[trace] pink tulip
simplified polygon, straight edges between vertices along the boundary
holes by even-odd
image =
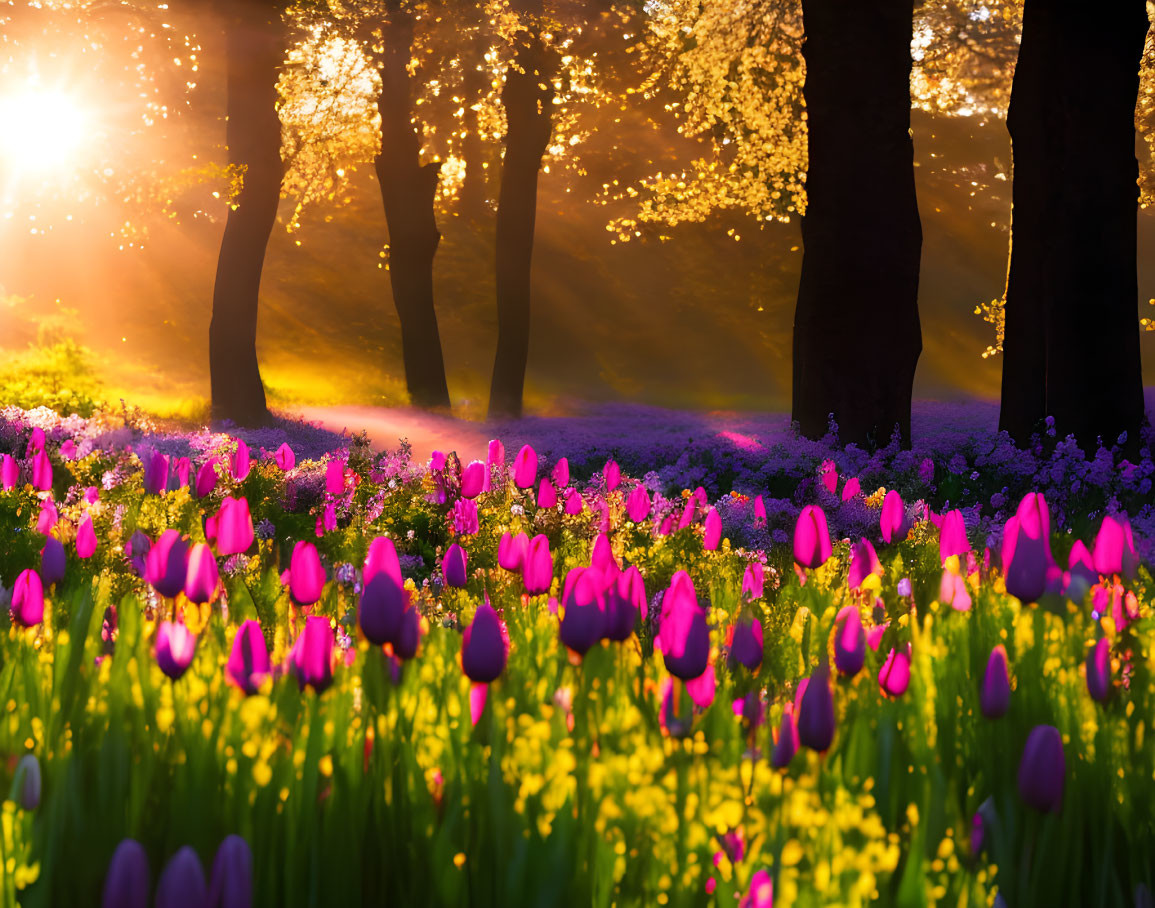
[[[230,472],[235,481],[242,482],[248,476],[251,469],[251,460],[249,448],[243,440],[238,439],[235,451],[229,457]]]
[[[271,675],[271,665],[267,645],[259,624],[256,620],[248,619],[237,629],[229,659],[226,665],[226,679],[248,695],[254,695]]]
[[[335,497],[342,495],[344,491],[345,483],[345,465],[344,461],[333,459],[329,459],[326,465],[326,494]]]
[[[613,554],[612,546],[608,537],[603,533],[599,533],[595,540],[590,552],[590,565],[603,579],[603,585],[607,585],[613,582],[621,572],[621,568]]]
[[[255,537],[252,519],[247,499],[243,496],[238,498],[227,497],[223,500],[217,516],[216,533],[216,545],[218,553],[224,556],[245,553],[252,545]]]
[[[524,565],[529,545],[529,539],[523,531],[515,536],[506,531],[499,542],[498,551],[498,565],[506,571],[521,571]]]
[[[9,491],[15,488],[19,480],[19,466],[15,458],[11,455],[5,454],[0,459],[0,485],[5,491]]]
[[[460,493],[463,498],[470,499],[476,499],[485,489],[485,483],[487,472],[485,463],[474,460],[463,469],[461,481]]]
[[[641,523],[648,517],[652,506],[651,499],[645,487],[639,484],[635,487],[627,498],[626,507],[626,512],[629,519],[636,524]]]
[[[97,547],[97,539],[90,514],[85,514],[78,528],[76,540],[76,548],[77,556],[82,559],[88,559],[94,555]]]
[[[1041,494],[1029,493],[1021,502],[1015,516],[1008,520],[1005,527],[1002,555],[1007,592],[1026,603],[1035,602],[1042,596],[1046,588],[1047,568],[1053,561],[1050,551],[1049,528],[1049,514],[1045,500]]]
[[[543,477],[540,482],[536,503],[538,508],[547,510],[552,509],[556,506],[558,499],[557,493],[553,485],[548,477]]]
[[[280,470],[287,472],[295,468],[296,464],[296,455],[286,441],[277,450],[274,456],[274,461]]]
[[[494,482],[503,487],[505,480],[505,451],[504,446],[500,440],[495,439],[488,442],[487,467],[483,491],[490,491]]]
[[[811,569],[822,566],[832,553],[832,546],[824,511],[818,505],[806,505],[798,518],[794,538],[794,559],[800,566]]]
[[[764,594],[764,580],[765,574],[763,565],[759,562],[752,562],[747,565],[744,573],[741,590],[742,597],[747,601],[761,599]]]
[[[175,489],[182,489],[188,486],[189,482],[191,467],[191,463],[189,457],[181,457],[171,464],[169,487],[173,487],[173,483],[175,480]]]
[[[195,543],[189,553],[188,564],[184,589],[185,594],[189,601],[198,604],[205,604],[214,598],[219,584],[219,574],[216,560],[209,546],[203,543]]]
[[[559,637],[564,645],[579,655],[583,655],[602,638],[606,623],[605,606],[600,573],[593,569],[576,567],[567,574],[562,600],[562,616],[559,626]]]
[[[755,526],[765,526],[768,521],[768,516],[762,495],[757,495],[754,501]]]
[[[536,480],[538,465],[537,454],[531,446],[526,444],[521,449],[515,458],[513,467],[515,484],[518,488],[525,489],[532,488]]]
[[[166,529],[146,555],[146,564],[145,579],[162,597],[173,598],[183,590],[187,576],[188,541],[182,537],[178,530]]]
[[[179,680],[188,669],[195,653],[196,645],[196,637],[184,624],[164,621],[158,626],[155,653],[159,667],[172,680]]]
[[[904,504],[900,495],[896,490],[890,489],[884,498],[880,520],[881,536],[886,543],[897,541],[904,535],[903,531],[906,521]]]
[[[666,668],[673,675],[685,681],[698,677],[705,671],[709,653],[709,632],[704,611],[699,604],[692,580],[684,570],[678,570],[673,576],[670,586],[663,597],[659,632],[657,642],[662,652]]]
[[[836,466],[832,460],[826,460],[821,464],[820,471],[820,478],[823,485],[829,493],[834,494],[837,488],[838,476]]]
[[[972,606],[972,598],[969,593],[965,580],[957,574],[949,570],[943,570],[940,584],[939,598],[942,603],[947,604],[957,611],[969,611]]]
[[[531,540],[527,547],[522,571],[523,575],[523,583],[527,594],[534,596],[548,593],[551,586],[553,577],[553,559],[550,551],[548,538],[540,533]]]
[[[1134,577],[1137,559],[1131,526],[1126,516],[1121,514],[1113,516],[1109,515],[1104,517],[1095,541],[1093,556],[1094,564],[1099,573],[1105,576],[1119,574],[1130,580]]]
[[[739,902],[738,908],[773,908],[773,879],[768,870],[762,869],[755,873],[751,880],[750,885],[746,893]]]
[[[713,664],[707,664],[705,671],[696,678],[691,679],[685,682],[686,691],[690,698],[698,709],[705,710],[714,702],[716,691],[716,677]]]
[[[879,684],[883,693],[892,697],[900,697],[906,692],[910,679],[911,666],[910,645],[908,644],[903,648],[891,650],[879,673]]]
[[[944,515],[940,535],[940,560],[944,565],[948,558],[953,555],[963,556],[971,551],[961,510],[955,509]]]
[[[722,536],[722,524],[721,519],[715,508],[711,508],[707,514],[704,523],[704,527],[705,531],[703,539],[703,548],[708,551],[712,551],[717,550],[720,544]]]
[[[859,478],[855,477],[847,481],[842,492],[842,501],[848,501],[862,493]]]
[[[1099,582],[1100,575],[1095,566],[1093,558],[1084,543],[1080,540],[1076,540],[1069,555],[1069,571],[1065,573],[1063,579],[1064,585],[1063,594],[1069,599],[1077,604],[1082,604],[1091,588]]]
[[[647,607],[647,602],[643,579],[637,566],[631,566],[625,571],[617,575],[616,580],[606,589],[606,638],[613,641],[625,641],[633,634],[639,615],[644,613]]]
[[[398,557],[393,542],[385,537],[376,537],[370,545],[363,572],[364,583],[359,610],[359,621],[366,638],[375,645],[379,646],[396,641],[401,630],[403,614],[408,606],[408,598],[405,591]]]
[[[40,575],[32,569],[26,569],[17,576],[14,585],[10,605],[10,613],[13,621],[23,627],[32,627],[41,623],[44,613],[44,601],[43,586]]]
[[[57,509],[53,500],[50,496],[41,502],[36,528],[41,535],[48,536],[57,523],[59,518]]]
[[[289,587],[292,600],[299,606],[310,606],[317,602],[321,597],[326,580],[326,575],[316,548],[312,543],[302,540],[295,544],[290,560],[289,575]]]
[[[40,450],[32,457],[32,486],[39,491],[48,491],[52,488],[53,476],[53,468],[46,451]]]
[[[570,471],[567,457],[563,457],[558,460],[553,469],[551,474],[553,483],[557,488],[564,488],[569,485],[570,477]]]
[[[848,584],[851,590],[860,589],[862,585],[870,575],[882,575],[883,569],[873,545],[866,538],[861,538],[859,542],[851,546],[850,564],[848,574]]]
[[[304,629],[290,652],[291,667],[297,678],[299,688],[303,691],[306,686],[311,686],[317,694],[323,693],[331,684],[333,679],[332,660],[335,641],[334,634],[329,618],[321,616],[310,616],[306,618]]]
[[[619,485],[621,481],[621,472],[620,467],[614,459],[609,459],[605,465],[603,473],[607,493],[615,490]]]
[[[866,638],[858,608],[852,604],[840,609],[835,621],[834,646],[834,659],[836,667],[840,673],[848,677],[854,677],[862,669],[865,660]]]
[[[216,469],[219,460],[214,457],[205,462],[199,469],[196,476],[194,492],[197,498],[203,498],[211,493],[216,487],[218,480]]]
[[[584,502],[581,493],[571,488],[566,490],[565,496],[564,513],[571,516],[581,514],[584,506]]]

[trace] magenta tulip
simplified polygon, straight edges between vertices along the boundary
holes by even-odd
[[[340,460],[330,459],[326,465],[326,494],[335,497],[342,495],[344,491],[345,483],[345,462]]]
[[[504,446],[500,440],[494,439],[489,442],[487,457],[487,467],[483,491],[490,491],[493,484],[504,485],[505,479],[505,451]]]
[[[800,700],[797,718],[799,744],[819,752],[824,752],[829,749],[833,740],[835,729],[835,719],[833,699],[829,681],[829,666],[821,665],[809,678]]]
[[[167,484],[167,488],[174,491],[188,486],[189,482],[191,467],[191,460],[187,457],[182,457],[171,463],[169,482]]]
[[[196,543],[190,549],[184,591],[186,596],[192,603],[203,604],[213,600],[219,584],[219,574],[216,560],[209,546],[203,543]]]
[[[1007,592],[1025,603],[1035,602],[1045,593],[1048,567],[1051,562],[1049,535],[1049,514],[1044,497],[1036,493],[1029,493],[1022,501],[1015,515],[1006,522],[1002,554]]]
[[[513,468],[515,485],[520,489],[531,489],[536,481],[538,466],[537,454],[529,444],[523,446],[515,458]]]
[[[1134,578],[1137,559],[1131,526],[1125,515],[1109,515],[1104,517],[1095,541],[1093,556],[1094,564],[1099,573],[1105,576],[1119,574],[1129,579]]]
[[[567,457],[562,457],[556,463],[551,473],[553,484],[558,488],[564,488],[569,485],[570,477],[570,471]]]
[[[807,505],[803,509],[797,521],[794,539],[794,559],[802,567],[812,569],[822,566],[832,553],[832,545],[824,511],[818,505]]]
[[[564,498],[564,513],[571,516],[581,514],[584,506],[584,501],[581,493],[576,490],[571,488],[566,490]]]
[[[684,570],[678,570],[673,576],[670,586],[663,595],[658,640],[667,670],[676,677],[686,681],[699,677],[705,670],[708,662],[710,642],[705,613],[699,604],[691,578]]]
[[[602,638],[606,626],[605,604],[600,575],[596,570],[578,567],[571,570],[566,576],[562,601],[562,616],[559,626],[559,636],[563,644],[579,655],[583,655]]]
[[[259,624],[256,620],[248,619],[237,629],[229,659],[226,665],[226,678],[247,695],[254,695],[271,675],[271,665],[267,645]]]
[[[765,573],[763,564],[755,561],[747,565],[744,573],[741,590],[742,597],[747,601],[760,599],[764,596]]]
[[[184,624],[165,621],[158,625],[155,652],[156,660],[163,673],[175,681],[182,677],[190,665],[194,656],[196,647],[196,637]]]
[[[1063,794],[1065,775],[1065,760],[1062,738],[1057,728],[1049,725],[1038,725],[1033,728],[1029,734],[1021,759],[1018,775],[1018,788],[1021,799],[1029,806],[1043,812],[1052,812],[1060,806]]]
[[[241,836],[233,834],[226,837],[218,848],[213,865],[207,905],[213,908],[252,908],[252,854],[247,842]]]
[[[858,590],[870,575],[882,575],[883,569],[873,546],[869,540],[861,538],[859,542],[852,545],[848,577],[848,584],[851,590]]]
[[[717,550],[720,544],[722,536],[722,523],[716,509],[711,508],[705,517],[704,526],[703,549],[710,551]]]
[[[59,583],[63,580],[66,572],[66,555],[64,547],[60,541],[53,536],[49,536],[41,552],[41,561],[40,574],[44,585],[50,587]]]
[[[143,846],[135,840],[128,838],[121,841],[115,850],[109,864],[102,892],[102,908],[149,908],[150,874],[148,858]]]
[[[1081,540],[1076,540],[1069,555],[1069,571],[1064,574],[1063,581],[1064,585],[1063,594],[1069,599],[1077,604],[1082,604],[1093,586],[1099,582],[1100,575],[1096,568],[1092,555]]]
[[[540,482],[537,498],[537,507],[543,509],[551,509],[556,506],[558,499],[557,493],[553,485],[548,477],[543,477]]]
[[[529,545],[529,539],[525,533],[519,533],[515,536],[506,531],[499,541],[498,552],[498,565],[506,571],[521,571],[524,565]]]
[[[476,499],[485,489],[485,483],[487,471],[485,463],[474,460],[463,469],[460,488],[460,493],[463,498],[470,499]]]
[[[312,543],[302,540],[295,544],[290,560],[289,575],[289,589],[292,600],[299,606],[310,606],[317,602],[321,597],[326,580],[326,575],[316,548]]]
[[[44,451],[46,443],[46,436],[42,427],[34,427],[30,435],[29,441],[26,449],[25,456],[30,457],[35,453]]]
[[[46,452],[41,450],[32,457],[32,486],[39,491],[48,491],[52,488],[53,476],[53,468],[50,460]]]
[[[965,612],[971,609],[973,602],[964,579],[953,571],[946,569],[941,574],[939,598],[942,603],[947,604],[957,611]]]
[[[468,554],[458,543],[453,543],[448,548],[443,558],[442,565],[442,572],[445,583],[449,586],[460,588],[466,586],[468,578],[467,568],[468,560]]]
[[[773,896],[774,889],[773,884],[773,878],[768,870],[762,868],[752,876],[748,890],[739,902],[738,908],[773,908],[774,901]]]
[[[310,685],[317,694],[322,694],[333,681],[332,660],[335,641],[334,634],[329,618],[321,616],[310,616],[306,618],[304,629],[290,652],[291,667],[297,679],[300,690]]]
[[[857,477],[853,477],[846,482],[841,497],[844,502],[849,500],[861,494],[861,486],[860,481]]]
[[[56,525],[59,519],[58,511],[53,500],[50,496],[42,501],[39,510],[36,528],[41,535],[48,536]]]
[[[1009,708],[1011,692],[1009,677],[1007,654],[1004,645],[998,644],[992,650],[985,671],[980,694],[980,708],[983,715],[989,719],[1001,718]]]
[[[649,515],[652,505],[651,498],[645,487],[639,484],[632,491],[626,500],[626,512],[629,519],[636,524],[644,522]]]
[[[471,624],[464,630],[461,654],[463,672],[472,681],[481,684],[487,684],[496,680],[504,670],[508,656],[509,643],[505,628],[490,604],[486,602],[477,608]]]
[[[223,500],[217,516],[216,545],[218,553],[225,556],[245,553],[252,545],[255,537],[253,523],[247,499],[243,496],[238,498],[227,497]]]
[[[97,547],[97,539],[90,515],[85,514],[78,528],[76,540],[76,551],[78,558],[87,559],[94,555]]]
[[[610,458],[605,465],[603,472],[604,481],[607,493],[613,491],[620,485],[621,479],[621,470],[616,461]]]
[[[829,493],[833,494],[836,492],[838,480],[838,474],[835,463],[830,460],[825,460],[820,467],[820,481]]]
[[[13,588],[10,605],[11,617],[16,624],[25,627],[31,627],[42,623],[44,612],[44,602],[43,585],[40,575],[32,569],[26,569],[17,576]]]
[[[603,577],[603,585],[608,585],[614,581],[621,572],[621,568],[613,554],[612,547],[608,536],[603,533],[598,534],[591,549],[590,560],[590,567]]]
[[[605,635],[608,640],[622,642],[630,638],[634,631],[639,615],[644,614],[647,607],[647,602],[643,579],[637,566],[631,566],[625,571],[619,574],[606,591],[606,628]]]
[[[553,558],[550,551],[548,538],[540,533],[527,544],[522,571],[524,588],[527,594],[533,596],[549,593],[553,577]]]
[[[757,495],[754,500],[754,520],[755,526],[766,526],[768,520],[768,516],[764,500],[762,495]]]
[[[1105,702],[1110,696],[1112,689],[1112,670],[1110,646],[1110,641],[1104,636],[1098,640],[1089,650],[1086,660],[1086,682],[1088,691],[1092,699],[1098,702]]]
[[[241,482],[247,477],[251,469],[251,459],[249,447],[243,440],[238,439],[235,451],[229,457],[230,474],[236,481]]]
[[[363,570],[363,588],[359,612],[359,619],[362,630],[369,641],[379,646],[396,640],[407,603],[399,561],[393,541],[386,537],[376,537],[370,545]]]
[[[901,697],[906,691],[910,682],[911,666],[910,644],[904,647],[891,650],[886,659],[879,673],[879,684],[882,692],[891,697]]]
[[[861,671],[865,661],[866,637],[858,607],[849,604],[840,610],[835,620],[834,641],[834,659],[837,670],[846,677],[853,677]]]
[[[164,869],[158,882],[155,901],[155,908],[201,908],[208,905],[208,890],[199,858],[191,847],[185,846],[180,849],[170,860]]]
[[[214,457],[205,462],[199,469],[196,475],[194,491],[197,498],[202,498],[210,494],[216,487],[218,480],[216,469],[219,460]]]
[[[5,454],[0,459],[0,485],[5,491],[9,491],[15,488],[18,484],[20,471],[19,466],[15,458],[11,455]]]
[[[747,615],[737,620],[731,631],[730,642],[729,662],[731,669],[740,664],[752,672],[757,671],[763,660],[764,641],[762,623],[755,617]]]
[[[278,468],[285,472],[287,472],[295,468],[296,464],[296,455],[286,441],[275,451],[274,460]]]
[[[146,494],[158,495],[164,492],[167,488],[169,476],[170,464],[169,458],[158,451],[153,451],[144,461],[143,482]]]
[[[145,580],[163,597],[172,598],[176,596],[183,590],[187,576],[187,569],[189,546],[187,540],[182,537],[178,530],[166,529],[150,549],[146,558]]]
[[[961,510],[955,509],[944,515],[940,534],[940,563],[945,564],[948,558],[953,555],[963,556],[971,551]]]

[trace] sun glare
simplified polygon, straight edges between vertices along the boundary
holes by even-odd
[[[82,104],[73,96],[61,90],[33,87],[12,94],[0,95],[0,122],[5,126],[0,132],[0,166],[19,175],[46,175],[75,163],[84,145],[88,129],[88,118]]]

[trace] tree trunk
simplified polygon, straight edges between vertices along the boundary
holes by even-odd
[[[280,122],[276,108],[276,82],[284,54],[285,34],[279,3],[229,3],[224,12],[227,65],[227,140],[229,164],[242,169],[243,185],[228,214],[218,260],[210,328],[210,372],[213,419],[227,419],[242,425],[259,425],[270,419],[255,351],[259,289],[267,244],[275,223],[283,174]]]
[[[530,279],[535,226],[538,174],[552,131],[551,57],[537,31],[522,30],[515,65],[509,69],[501,100],[508,120],[496,225],[496,288],[498,315],[498,341],[489,402],[489,417],[519,417],[522,413],[524,382],[529,347]],[[536,11],[540,16],[540,0]]]
[[[382,123],[382,149],[374,163],[381,191],[390,242],[389,267],[393,297],[400,321],[404,368],[411,404],[424,408],[449,408],[450,402],[434,301],[433,265],[440,238],[433,205],[439,181],[440,164],[420,162],[420,144],[414,127],[407,65],[411,56],[413,24],[411,15],[394,0],[388,4],[389,17],[385,27],[385,46],[378,63],[383,87],[377,101]]]
[[[1060,438],[1073,433],[1084,450],[1115,443],[1123,432],[1134,446],[1144,416],[1138,320],[1137,251],[1138,164],[1135,155],[1134,111],[1139,84],[1138,74],[1148,23],[1144,0],[1114,0],[1097,7],[1092,15],[1072,0],[1027,0],[1019,67],[1027,66],[1029,78],[1016,72],[1008,125],[1014,145],[1014,227],[1007,293],[1007,314],[1001,426],[1022,444],[1045,416],[1053,416]]]
[[[922,234],[915,192],[910,116],[912,0],[859,0],[849,4],[826,0],[803,0],[805,81],[809,151],[806,213],[802,220],[804,254],[794,327],[793,374],[793,417],[806,437],[824,436],[832,413],[842,443],[887,444],[897,426],[905,443],[909,443],[911,402],[915,369],[922,347],[917,297]]]

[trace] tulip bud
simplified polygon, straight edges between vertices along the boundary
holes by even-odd
[[[678,570],[673,576],[670,586],[663,597],[658,640],[667,670],[676,677],[686,681],[699,677],[707,668],[709,652],[709,632],[704,611],[698,603],[692,581],[686,571]]]
[[[1020,796],[1027,805],[1043,812],[1052,812],[1060,806],[1063,792],[1065,773],[1065,760],[1062,739],[1057,728],[1047,725],[1038,725],[1033,728],[1028,737],[1021,759],[1018,776],[1018,785]]]
[[[44,612],[44,599],[42,582],[38,573],[31,569],[26,569],[17,576],[13,587],[10,605],[10,611],[13,622],[23,627],[31,627],[42,623]]]
[[[394,654],[398,659],[407,660],[415,657],[419,648],[421,633],[420,615],[415,607],[410,605],[402,613],[399,629],[392,643]]]
[[[461,654],[463,671],[470,680],[480,684],[487,684],[496,680],[505,668],[508,655],[509,640],[504,627],[493,608],[486,602],[477,607],[472,623],[464,630]]]
[[[254,539],[254,528],[247,499],[243,496],[239,498],[226,497],[222,502],[217,518],[216,546],[218,553],[225,556],[244,553],[252,546]]]
[[[752,562],[747,565],[744,573],[741,591],[743,597],[747,602],[762,598],[764,594],[764,566],[759,562]]]
[[[970,610],[973,604],[965,579],[951,570],[947,569],[942,572],[940,583],[939,599],[942,603],[947,604],[957,611],[965,612]]]
[[[836,618],[834,638],[834,659],[836,667],[840,673],[848,677],[854,677],[862,669],[865,660],[866,638],[858,608],[852,605],[841,608]]]
[[[906,522],[905,507],[900,494],[892,488],[886,494],[884,498],[880,520],[880,527],[883,540],[887,543],[901,540],[905,535]]]
[[[49,536],[41,553],[41,565],[40,572],[43,585],[52,586],[58,584],[64,579],[66,571],[66,554],[62,543],[54,537]]]
[[[558,497],[555,488],[548,477],[543,477],[540,483],[536,503],[538,508],[543,509],[552,509],[557,505]]]
[[[594,569],[577,567],[571,570],[566,578],[563,596],[563,613],[559,628],[559,636],[563,644],[582,656],[601,639],[605,628],[605,604],[600,585],[600,574]]]
[[[296,457],[291,447],[286,443],[282,443],[274,455],[274,460],[278,468],[285,472],[287,472],[295,468],[296,464]]]
[[[797,719],[799,740],[800,744],[820,752],[828,750],[832,743],[835,730],[835,717],[833,700],[828,677],[829,671],[827,666],[821,665],[809,678],[805,691],[802,695]]]
[[[32,486],[39,491],[48,491],[52,488],[53,476],[53,468],[46,451],[40,450],[32,458]]]
[[[515,536],[507,531],[502,535],[498,548],[498,565],[506,571],[521,571],[525,562],[529,541],[525,533],[519,533]]]
[[[385,537],[376,537],[370,545],[364,567],[363,576],[364,583],[359,610],[359,623],[366,637],[371,643],[379,646],[396,640],[407,603],[399,561],[393,541]]]
[[[312,686],[317,695],[323,693],[333,681],[332,658],[335,640],[329,618],[321,616],[310,616],[306,618],[304,629],[290,652],[291,667],[298,680],[299,688],[303,691],[306,686]]]
[[[603,475],[607,492],[612,492],[619,486],[621,479],[621,473],[620,466],[612,458],[606,462],[603,472]]]
[[[226,667],[226,678],[249,696],[256,694],[261,686],[271,674],[270,658],[267,645],[258,622],[248,618],[235,633],[232,649]]]
[[[751,879],[749,887],[746,893],[739,902],[738,908],[773,908],[773,878],[765,868],[755,873]]]
[[[540,533],[526,546],[522,570],[524,586],[527,594],[533,596],[549,593],[553,577],[553,558],[550,551],[548,538]]]
[[[238,439],[235,451],[229,456],[230,472],[233,478],[238,482],[242,482],[248,475],[251,469],[251,460],[249,446],[242,440]]]
[[[152,495],[159,495],[167,489],[170,465],[169,458],[158,451],[154,451],[146,459],[144,464],[143,483],[146,493]]]
[[[869,540],[861,538],[859,542],[851,546],[850,564],[848,574],[848,584],[851,590],[858,590],[870,575],[882,575],[883,569],[873,546]]]
[[[518,488],[525,489],[532,488],[536,480],[538,461],[537,454],[529,444],[523,446],[515,458],[513,467],[515,484]]]
[[[5,454],[0,457],[0,486],[4,491],[9,491],[15,488],[19,480],[19,465],[16,460],[12,455]]]
[[[909,686],[911,667],[910,647],[908,643],[905,647],[891,650],[879,673],[879,684],[883,694],[896,698],[902,696]]]
[[[208,890],[199,858],[191,847],[185,846],[172,857],[161,874],[156,891],[155,908],[201,908],[208,904]]]
[[[1112,671],[1110,647],[1110,641],[1104,636],[1098,640],[1089,650],[1086,661],[1086,684],[1091,698],[1097,702],[1105,702],[1109,697],[1112,691]]]
[[[152,547],[152,540],[139,530],[135,530],[125,546],[125,555],[134,571],[140,577],[145,578],[147,574],[147,556]]]
[[[738,664],[742,665],[752,672],[757,671],[762,662],[764,646],[762,622],[751,616],[740,617],[731,630],[729,661],[731,668]]]
[[[797,521],[794,539],[794,559],[802,567],[812,569],[821,566],[831,555],[832,547],[825,514],[821,507],[814,505],[807,505],[803,509]]]
[[[39,805],[41,797],[41,771],[39,762],[35,754],[27,753],[20,760],[16,768],[8,799],[19,805],[22,810],[29,811],[36,809]]]
[[[1037,493],[1029,493],[1022,501],[1015,516],[1008,520],[1005,528],[1002,554],[1007,592],[1026,603],[1035,602],[1042,596],[1046,588],[1047,568],[1051,561],[1049,533],[1049,514],[1044,497]]]
[[[626,641],[633,633],[639,615],[644,613],[647,607],[647,602],[643,579],[637,566],[632,566],[616,577],[613,583],[608,586],[606,593],[606,638],[615,641]]]
[[[252,908],[252,856],[250,848],[244,838],[236,834],[225,837],[218,849],[214,861],[207,905],[213,908]]]
[[[964,555],[971,551],[961,510],[955,509],[944,515],[940,532],[940,560],[944,564],[951,555]]]
[[[629,519],[636,524],[642,523],[649,515],[652,505],[651,498],[645,487],[639,484],[632,491],[628,497],[626,504],[626,512]]]
[[[78,528],[76,540],[76,548],[77,556],[82,559],[88,559],[94,554],[97,547],[97,540],[90,514],[85,514]]]
[[[790,764],[799,748],[799,734],[792,704],[786,703],[778,732],[771,755],[771,764],[773,768],[780,769],[785,768]]]
[[[179,680],[187,670],[194,656],[196,647],[196,637],[184,624],[165,621],[158,626],[155,653],[159,668],[172,680]]]
[[[980,706],[982,714],[989,719],[1001,718],[1008,711],[1011,692],[1008,673],[1008,662],[1005,647],[1000,643],[992,649],[985,671],[980,694]]]
[[[703,541],[703,549],[710,551],[717,550],[720,544],[722,536],[722,523],[716,509],[711,508],[707,514],[704,523],[704,527],[705,531]]]
[[[199,605],[211,601],[215,596],[219,583],[219,573],[216,560],[209,546],[203,543],[197,543],[192,546],[189,555],[184,591],[189,601]]]
[[[343,494],[345,485],[345,461],[336,459],[329,459],[326,464],[326,494],[333,497],[339,496]]]
[[[838,480],[838,474],[835,463],[831,460],[824,460],[820,467],[820,479],[822,484],[830,494],[834,494],[836,492]]]
[[[467,570],[468,554],[458,543],[452,543],[443,557],[442,570],[445,583],[449,586],[460,588],[466,586],[468,577]]]
[[[1069,555],[1069,570],[1064,576],[1063,595],[1076,604],[1082,604],[1091,588],[1099,582],[1100,577],[1091,554],[1081,540],[1076,540]]]
[[[554,486],[558,488],[564,488],[570,483],[570,470],[567,458],[563,457],[558,460],[553,469],[551,474]]]
[[[316,603],[321,597],[326,580],[326,575],[316,548],[312,543],[300,539],[295,545],[290,559],[289,576],[289,589],[292,600],[299,606],[310,606]]]
[[[849,500],[861,494],[861,485],[860,481],[857,477],[853,477],[846,482],[841,497],[844,502]]]
[[[149,862],[143,846],[135,840],[128,838],[121,841],[111,858],[103,887],[102,908],[148,908],[150,884]]]
[[[584,501],[582,495],[575,489],[571,488],[566,490],[564,505],[564,513],[572,516],[581,514],[584,506]]]
[[[197,472],[195,482],[194,491],[197,498],[203,498],[211,493],[216,487],[218,480],[216,469],[219,460],[214,457],[204,463]]]
[[[50,497],[43,500],[41,503],[37,521],[37,532],[44,536],[48,536],[56,525],[59,519],[58,512],[53,499]]]
[[[756,527],[760,526],[765,527],[768,521],[768,516],[763,496],[760,494],[754,498],[754,523]]]
[[[1134,577],[1137,560],[1131,526],[1125,515],[1104,516],[1096,538],[1093,557],[1095,566],[1099,573],[1106,576],[1120,574],[1129,579]]]

